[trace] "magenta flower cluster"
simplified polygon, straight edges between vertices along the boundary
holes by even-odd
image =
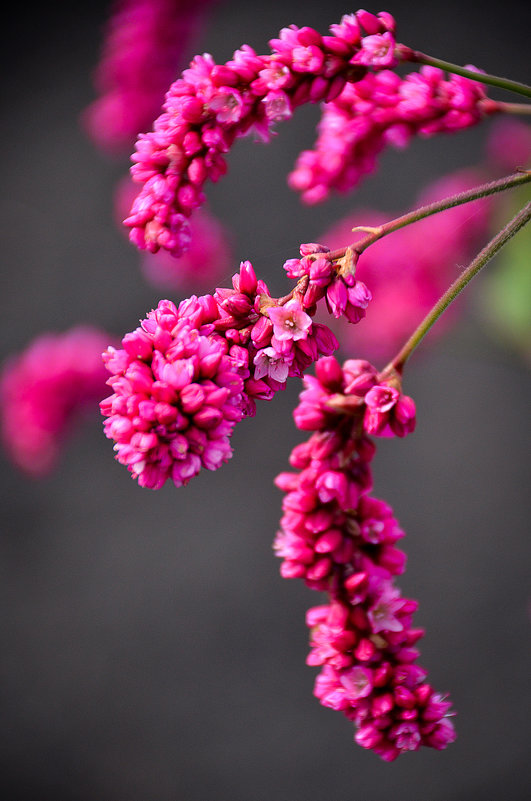
[[[168,86],[187,58],[190,45],[199,29],[204,12],[213,0],[115,0],[107,26],[101,58],[94,80],[99,96],[85,111],[83,117],[84,126],[95,143],[105,151],[116,152],[130,148],[139,131],[146,129],[158,113]]]
[[[53,468],[58,458],[61,443],[71,423],[80,413],[98,402],[105,390],[106,372],[101,360],[101,351],[109,341],[109,334],[91,327],[76,327],[64,333],[40,335],[20,356],[13,356],[3,368],[0,384],[1,429],[4,447],[15,464],[24,471],[36,477],[43,476]]]
[[[161,116],[154,123],[153,131],[138,138],[131,171],[135,181],[144,184],[125,223],[131,229],[130,238],[138,247],[155,252],[161,247],[178,256],[188,247],[190,238],[188,220],[192,212],[205,201],[202,188],[206,180],[217,181],[227,171],[225,156],[236,139],[254,129],[267,140],[275,123],[289,118],[297,107],[308,102],[331,101],[342,92],[347,81],[355,81],[364,76],[369,68],[380,69],[395,65],[394,19],[384,11],[377,16],[364,11],[342,17],[341,24],[331,26],[331,35],[323,36],[312,28],[291,26],[282,30],[279,37],[270,41],[272,55],[258,55],[249,45],[243,45],[226,64],[216,64],[210,55],[196,56],[189,67],[168,91]]]
[[[376,168],[377,157],[389,144],[403,149],[414,136],[428,137],[443,132],[453,132],[467,128],[481,121],[486,115],[497,110],[497,103],[487,100],[483,84],[458,75],[446,76],[442,70],[425,65],[418,73],[411,73],[403,77],[391,70],[368,74],[358,82],[347,84],[339,96],[324,106],[322,116],[318,126],[318,137],[313,149],[302,152],[288,180],[290,186],[302,193],[303,200],[310,205],[326,199],[332,191],[348,192]]]
[[[423,745],[443,749],[456,737],[449,717],[450,705],[426,681],[426,672],[415,664],[418,654],[415,644],[425,632],[411,625],[416,602],[402,597],[393,579],[404,571],[406,556],[395,544],[405,535],[388,504],[370,495],[372,484],[370,463],[376,449],[368,435],[404,436],[415,427],[415,407],[412,399],[402,394],[397,374],[384,379],[369,362],[348,359],[342,368],[334,357],[320,359],[316,366],[316,376],[304,377],[305,388],[294,416],[298,428],[314,432],[308,441],[294,448],[289,462],[298,471],[281,473],[275,482],[285,493],[281,526],[273,547],[282,559],[281,574],[287,578],[301,577],[310,588],[329,593],[329,603],[310,609],[306,618],[311,631],[308,664],[322,667],[315,684],[315,694],[323,705],[343,712],[356,726],[355,740],[390,762],[407,750],[417,750]]]
[[[335,261],[328,258],[329,248],[317,243],[302,244],[300,250],[301,258],[287,260],[283,265],[289,277],[298,278],[307,277],[308,283],[302,300],[305,308],[314,310],[318,301],[325,299],[328,312],[336,318],[344,317],[349,323],[356,323],[365,317],[367,307],[372,298],[371,292],[363,282],[354,278],[355,266],[347,253],[343,259]]]
[[[105,364],[112,375],[108,382],[114,393],[99,404],[105,420],[105,435],[114,440],[117,460],[126,466],[143,487],[159,489],[170,477],[177,486],[184,485],[204,467],[214,471],[233,455],[229,441],[237,422],[255,414],[256,399],[269,400],[284,387],[289,376],[298,376],[322,355],[330,355],[339,344],[326,326],[315,324],[304,310],[296,290],[285,299],[273,300],[265,283],[258,280],[250,263],[242,262],[239,273],[233,275],[232,288],[218,288],[214,295],[192,296],[177,307],[170,301],[162,300],[135,331],[125,335],[120,349],[110,347],[104,355]]]

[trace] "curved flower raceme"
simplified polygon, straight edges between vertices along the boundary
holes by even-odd
[[[376,449],[369,436],[404,436],[415,428],[415,407],[412,399],[402,394],[398,375],[380,376],[372,365],[362,360],[347,360],[342,367],[333,356],[317,361],[315,377],[304,377],[305,388],[294,416],[298,428],[314,432],[308,441],[294,448],[289,462],[297,472],[280,473],[275,482],[285,493],[281,526],[273,547],[283,560],[281,572],[285,578],[301,577],[310,588],[330,593],[328,603],[310,609],[306,618],[311,631],[308,664],[322,667],[313,690],[323,705],[343,712],[356,726],[355,741],[388,760],[424,745],[442,749],[456,738],[449,716],[451,707],[426,681],[426,671],[414,664],[419,653],[414,646],[424,633],[411,625],[416,602],[402,597],[393,580],[405,569],[406,555],[395,546],[404,534],[389,505],[371,495],[372,483],[370,463]]]
[[[106,371],[101,361],[101,351],[109,341],[109,334],[90,327],[77,327],[64,333],[40,335],[21,355],[11,358],[4,366],[0,382],[0,395],[2,438],[8,455],[24,471],[36,477],[49,473],[56,464],[64,435],[76,416],[101,399],[105,392]]]
[[[389,144],[403,149],[416,135],[427,137],[443,132],[450,133],[475,125],[487,115],[499,110],[497,104],[486,98],[484,84],[456,75],[446,76],[441,69],[425,66],[417,73],[411,73],[402,78],[391,70],[368,74],[356,83],[347,83],[340,95],[323,107],[323,114],[318,126],[318,137],[313,149],[302,152],[288,180],[290,186],[302,193],[303,200],[310,205],[326,199],[332,191],[347,192],[357,185],[365,176],[375,170],[377,157]]]
[[[331,35],[323,36],[312,28],[291,26],[282,30],[279,38],[270,41],[272,55],[258,55],[249,45],[243,45],[226,64],[216,64],[210,55],[196,56],[189,67],[168,91],[161,116],[155,121],[152,132],[139,137],[133,157],[132,176],[143,186],[125,223],[131,229],[130,238],[138,247],[155,252],[161,247],[178,256],[189,246],[188,218],[204,201],[203,186],[207,179],[216,182],[226,171],[225,155],[237,139],[254,129],[267,140],[276,123],[289,118],[297,107],[308,102],[330,101],[342,91],[346,82],[359,80],[369,68],[380,69],[395,65],[394,19],[384,11],[377,16],[362,11],[343,17],[340,24],[331,26]]]
[[[112,376],[108,381],[114,393],[100,404],[105,420],[105,435],[115,441],[116,457],[144,487],[159,489],[170,477],[177,486],[184,485],[204,467],[214,471],[233,455],[229,442],[236,423],[255,412],[256,399],[269,400],[284,387],[288,376],[298,376],[321,355],[330,355],[338,346],[337,340],[325,326],[314,323],[304,310],[297,290],[283,300],[272,299],[265,282],[258,281],[250,262],[242,262],[239,273],[233,275],[232,288],[218,288],[214,295],[193,296],[177,306],[165,299],[142,320],[139,328],[123,337],[121,349],[109,348],[104,355],[104,361]]]
[[[199,29],[201,19],[213,0],[115,0],[107,26],[102,54],[95,76],[95,84],[100,96],[84,111],[83,123],[94,142],[104,150],[113,153],[130,148],[139,132],[149,126],[159,111],[166,89],[188,57],[189,48]]]

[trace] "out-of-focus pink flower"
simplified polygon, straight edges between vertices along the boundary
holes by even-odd
[[[337,326],[336,332],[347,349],[355,345],[357,352],[374,361],[384,361],[392,358],[422,319],[472,257],[488,235],[489,220],[493,202],[490,197],[446,210],[387,235],[367,248],[360,257],[356,267],[356,278],[371,287],[372,299],[370,312],[353,333],[348,325]],[[365,234],[351,231],[356,226],[377,226],[392,218],[391,214],[385,217],[380,211],[356,211],[321,234],[332,249],[340,248],[359,240]],[[428,186],[418,197],[415,207],[464,191],[482,183],[487,179],[480,170],[469,169],[450,174]],[[455,320],[460,306],[458,302],[448,309],[430,332],[430,338],[442,335]]]
[[[101,350],[109,343],[110,335],[90,327],[77,327],[61,334],[43,334],[33,341],[23,353],[8,360],[3,369],[0,386],[2,437],[5,449],[12,460],[25,472],[38,477],[50,472],[56,464],[64,437],[77,416],[92,405],[95,413],[98,403],[105,394],[106,372],[101,359]]]
[[[82,119],[85,128],[97,146],[111,153],[118,153],[129,148],[140,131],[146,130],[159,112],[167,88],[188,57],[192,43],[198,34],[203,17],[214,0],[115,0],[106,29],[101,58],[95,76],[95,84],[100,96],[84,112]]]
[[[493,123],[487,143],[487,155],[489,159],[489,164],[495,166],[503,173],[521,167],[527,167],[531,158],[531,126],[513,118],[502,118]]]

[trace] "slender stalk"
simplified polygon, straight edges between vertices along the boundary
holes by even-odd
[[[531,115],[531,104],[501,102],[497,102],[496,104],[499,111],[502,112],[521,115]]]
[[[460,66],[428,55],[404,46],[398,46],[399,53],[402,60],[419,63],[440,68],[447,72],[461,75],[467,78],[493,86],[520,94],[531,98],[531,87],[525,84],[506,78],[478,72]]]
[[[356,243],[344,248],[329,252],[326,257],[332,261],[344,258],[349,248],[355,255],[354,260],[349,260],[355,265],[356,260],[366,248],[384,236],[408,225],[439,212],[469,202],[527,183],[531,182],[531,171],[521,171],[461,193],[451,196],[419,208],[379,226],[372,228],[357,228],[368,231],[368,235]]]
[[[529,202],[481,251],[471,263],[451,285],[426,316],[399,352],[383,371],[381,375],[397,373],[401,374],[407,360],[439,317],[472,279],[490,260],[531,218],[531,202]]]

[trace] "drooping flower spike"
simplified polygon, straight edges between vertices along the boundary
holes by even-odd
[[[132,176],[143,186],[125,223],[131,229],[130,238],[138,247],[155,252],[161,247],[178,256],[185,250],[189,241],[188,218],[204,201],[203,186],[207,180],[218,181],[226,171],[225,155],[237,139],[255,129],[264,139],[269,138],[276,123],[289,118],[297,107],[308,102],[330,101],[341,93],[347,81],[357,81],[370,69],[380,69],[394,65],[394,20],[385,11],[377,16],[361,11],[344,17],[340,24],[331,26],[331,35],[322,36],[312,28],[291,26],[282,30],[279,37],[270,41],[271,55],[258,55],[249,45],[243,45],[226,64],[216,64],[210,55],[196,56],[190,66],[170,88],[166,96],[162,114],[155,121],[152,132],[139,137],[133,159]]]
[[[450,718],[450,705],[425,682],[426,672],[414,663],[419,653],[414,646],[424,633],[411,625],[416,602],[402,597],[393,579],[404,571],[406,556],[395,544],[405,535],[388,504],[370,495],[372,484],[370,465],[375,449],[369,435],[405,435],[415,428],[415,408],[412,400],[401,393],[399,376],[381,377],[370,363],[360,360],[347,360],[342,367],[333,356],[317,361],[315,377],[306,376],[300,403],[294,414],[298,428],[314,432],[308,441],[294,448],[289,462],[297,472],[280,473],[275,482],[285,493],[282,521],[273,547],[282,559],[281,574],[287,578],[301,577],[310,588],[329,593],[328,603],[310,609],[306,619],[311,632],[308,664],[322,667],[313,691],[323,705],[343,712],[356,726],[355,740],[390,762],[407,750],[417,750],[423,745],[443,749],[456,738]]]

